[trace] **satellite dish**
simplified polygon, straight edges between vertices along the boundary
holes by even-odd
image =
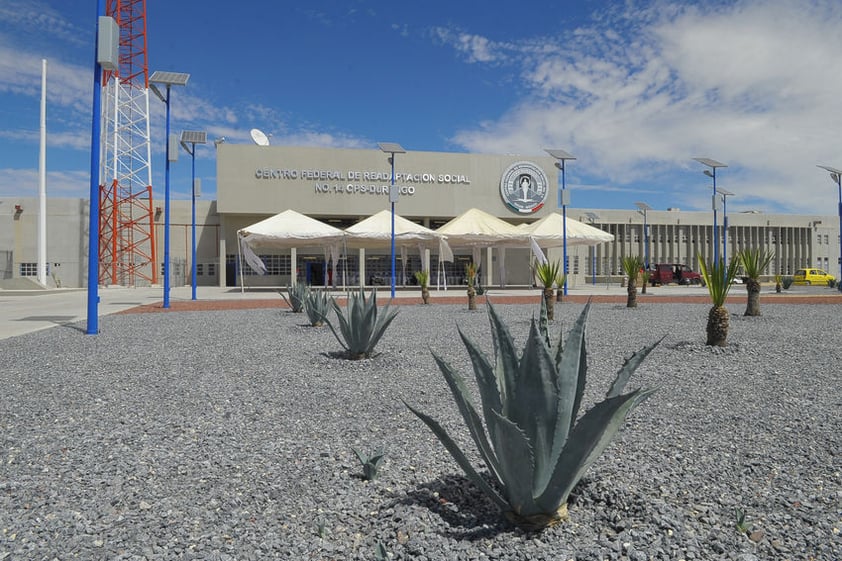
[[[260,130],[255,128],[256,129],[251,129],[250,134],[252,139],[257,145],[264,146],[269,146],[269,139],[265,133]]]

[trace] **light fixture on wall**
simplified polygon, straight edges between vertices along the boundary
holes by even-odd
[[[19,204],[16,204],[14,208],[15,208],[15,215],[16,217],[23,213],[23,206]]]

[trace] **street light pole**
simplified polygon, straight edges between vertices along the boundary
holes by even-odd
[[[727,197],[735,194],[720,187],[719,192],[721,196],[723,205],[723,263],[728,264],[727,249],[728,221],[727,212]]]
[[[839,231],[840,235],[839,240],[839,249],[840,253],[839,260],[839,270],[840,274],[837,278],[837,287],[839,291],[842,291],[842,170],[828,166],[819,165],[817,166],[830,172],[831,179],[836,183],[838,191],[838,203]]]
[[[576,158],[564,150],[556,149],[544,149],[548,154],[557,160],[555,165],[561,172],[561,189],[559,195],[558,206],[562,207],[563,227],[563,268],[564,280],[563,293],[566,297],[568,293],[568,265],[566,208],[570,203],[570,199],[569,194],[566,190],[565,165],[565,160],[575,160]]]
[[[192,171],[191,196],[192,201],[191,214],[192,245],[191,250],[191,300],[197,300],[197,271],[196,248],[197,244],[196,235],[196,210],[197,182],[195,170],[195,158],[196,144],[207,144],[207,133],[203,131],[182,131],[180,144],[191,156]]]
[[[712,199],[713,215],[713,231],[714,265],[719,267],[719,237],[717,217],[717,209],[718,203],[717,199],[716,176],[716,169],[727,167],[727,165],[709,158],[694,158],[692,159],[712,169],[703,171],[705,175],[712,178],[713,184],[713,195]]]
[[[171,85],[178,85],[185,86],[189,78],[190,74],[156,71],[149,77],[149,88],[166,104],[166,150],[164,215],[165,213],[164,250],[164,272],[163,305],[165,309],[170,307],[170,174],[170,161],[177,161],[177,146],[172,146],[173,142],[170,136],[170,118],[171,112],[170,101]],[[166,86],[166,96],[162,94],[155,84],[161,84]]]
[[[643,221],[644,235],[644,268],[648,270],[649,268],[649,235],[647,219],[647,211],[652,210],[652,209],[647,203],[641,202],[635,202],[634,204],[639,208],[638,212],[643,215],[644,223]]]
[[[592,283],[595,287],[596,283],[596,260],[597,262],[596,253],[596,246],[591,246],[592,258]],[[599,218],[599,216],[592,212],[587,212],[586,214],[592,226]]]
[[[407,152],[398,144],[390,142],[377,143],[381,151],[391,154],[388,159],[391,166],[391,178],[389,198],[391,209],[391,298],[395,299],[395,287],[396,283],[395,268],[396,257],[395,254],[395,204],[398,200],[399,196],[398,190],[395,184],[395,154]]]
[[[94,75],[92,113],[91,154],[89,216],[89,241],[87,301],[87,325],[86,334],[92,335],[98,333],[98,307],[99,257],[98,253],[99,239],[99,185],[101,110],[101,86],[102,70],[99,62],[97,49],[95,47]],[[105,15],[105,0],[97,0],[97,43],[99,43],[99,17]]]

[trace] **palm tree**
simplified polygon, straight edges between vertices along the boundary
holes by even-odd
[[[713,305],[708,314],[706,345],[725,347],[729,325],[729,312],[724,306],[730,288],[739,268],[739,259],[733,259],[727,267],[721,258],[718,263],[707,263],[699,254],[697,257],[702,277],[707,287]]]
[[[559,276],[560,266],[559,261],[545,261],[535,265],[536,276],[543,288],[543,299],[546,304],[548,320],[554,320],[554,315],[553,286]]]
[[[415,277],[419,284],[421,291],[422,300],[424,304],[429,304],[429,296],[430,296],[428,284],[429,280],[429,271],[421,270],[414,273]]]
[[[627,292],[627,308],[637,307],[637,279],[643,265],[640,256],[627,256],[622,259],[622,268],[628,279]]]
[[[564,286],[566,282],[567,276],[560,270],[556,280],[556,302],[562,302],[563,300]]]
[[[763,250],[759,249],[744,249],[737,254],[737,259],[741,264],[746,278],[747,304],[744,316],[760,316],[760,295],[761,289],[759,281],[759,277],[773,259],[774,255],[770,250]]]
[[[475,285],[478,268],[476,264],[472,262],[466,264],[465,269],[466,280],[467,284],[468,306],[468,310],[476,310],[476,290]]]

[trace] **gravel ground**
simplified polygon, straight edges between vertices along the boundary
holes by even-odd
[[[838,305],[767,305],[761,318],[742,318],[743,304],[731,305],[730,347],[716,350],[703,346],[707,304],[659,304],[630,309],[614,304],[594,304],[589,321],[589,383],[585,407],[601,397],[626,355],[663,335],[667,336],[628,385],[658,387],[659,391],[632,413],[620,435],[573,492],[568,522],[540,533],[526,533],[509,525],[465,478],[429,430],[401,404],[400,396],[437,418],[464,443],[469,439],[428,349],[434,349],[469,374],[469,361],[456,332],[456,324],[490,348],[487,313],[453,305],[405,306],[379,345],[377,358],[356,362],[336,358],[340,347],[328,329],[308,327],[304,316],[274,309],[109,316],[101,319],[101,335],[87,337],[80,326],[65,326],[0,341],[2,359],[0,420],[0,559],[372,560],[381,541],[392,559],[409,560],[842,560],[842,436]],[[351,446],[368,451],[384,445],[387,454],[378,479],[365,482]],[[500,305],[516,338],[522,343],[535,305]],[[558,305],[553,331],[568,330],[583,305],[568,303]],[[737,509],[745,511],[746,534],[735,529]]]

